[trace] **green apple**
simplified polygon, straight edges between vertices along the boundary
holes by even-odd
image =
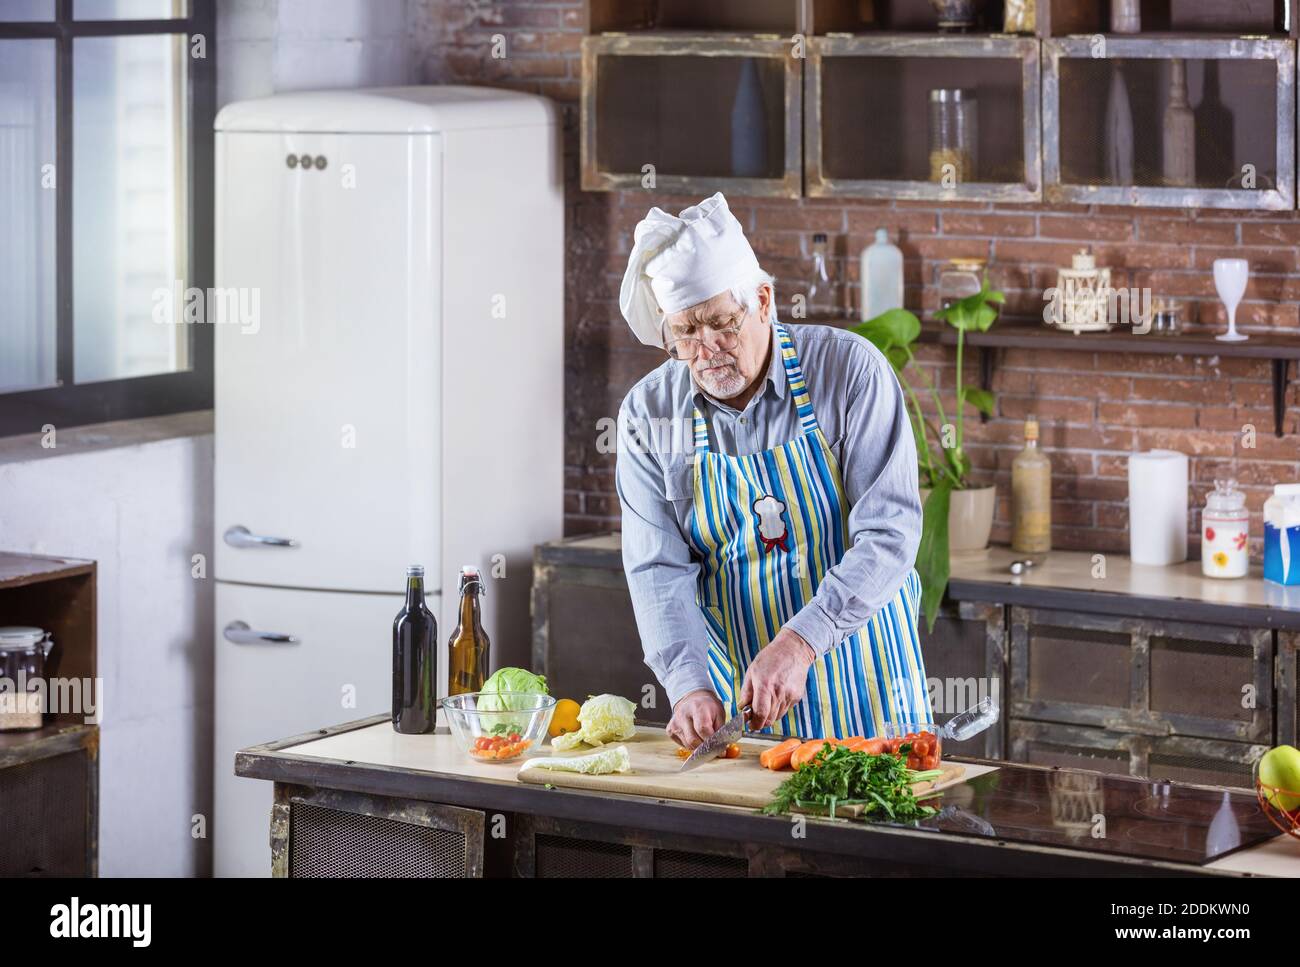
[[[1300,792],[1300,751],[1289,745],[1282,745],[1269,750],[1260,761],[1258,774],[1261,784],[1289,792]],[[1269,801],[1271,805],[1288,812],[1300,808],[1300,795],[1288,795],[1282,792],[1276,792],[1269,795]]]

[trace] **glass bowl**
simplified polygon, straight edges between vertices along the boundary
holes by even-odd
[[[943,738],[936,723],[886,723],[884,729],[878,737],[887,740],[887,751],[897,752],[899,746],[912,742],[912,748],[907,758],[907,766],[916,771],[924,771],[940,768]]]
[[[540,746],[545,739],[556,701],[552,696],[538,693],[512,692],[483,693],[475,692],[446,697],[441,702],[454,737],[466,754],[478,761],[502,763],[518,760],[527,752]]]

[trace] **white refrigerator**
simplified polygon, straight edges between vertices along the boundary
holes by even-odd
[[[391,706],[391,626],[403,603],[404,567],[424,563],[429,606],[439,620],[440,695],[446,690],[445,642],[453,626],[460,565],[477,563],[488,577],[483,619],[493,643],[493,666],[529,663],[532,548],[563,533],[563,174],[557,111],[546,98],[490,89],[446,86],[287,94],[226,106],[216,120],[216,286],[207,301],[216,343],[215,438],[216,603],[214,868],[217,876],[269,876],[270,783],[233,776],[237,749],[388,711]]]

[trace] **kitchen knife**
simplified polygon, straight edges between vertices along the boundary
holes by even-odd
[[[753,709],[746,706],[694,750],[681,766],[680,772],[688,771],[721,755],[728,745],[738,741],[743,735],[746,719]]]

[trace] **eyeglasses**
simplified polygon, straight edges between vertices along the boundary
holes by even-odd
[[[702,344],[708,343],[713,352],[728,352],[738,345],[739,335],[749,314],[745,312],[740,318],[740,322],[732,326],[720,329],[707,328],[703,331],[712,334],[712,339],[706,339],[696,336],[674,336],[665,322],[663,334],[665,349],[669,356],[676,360],[691,360],[696,357]]]

